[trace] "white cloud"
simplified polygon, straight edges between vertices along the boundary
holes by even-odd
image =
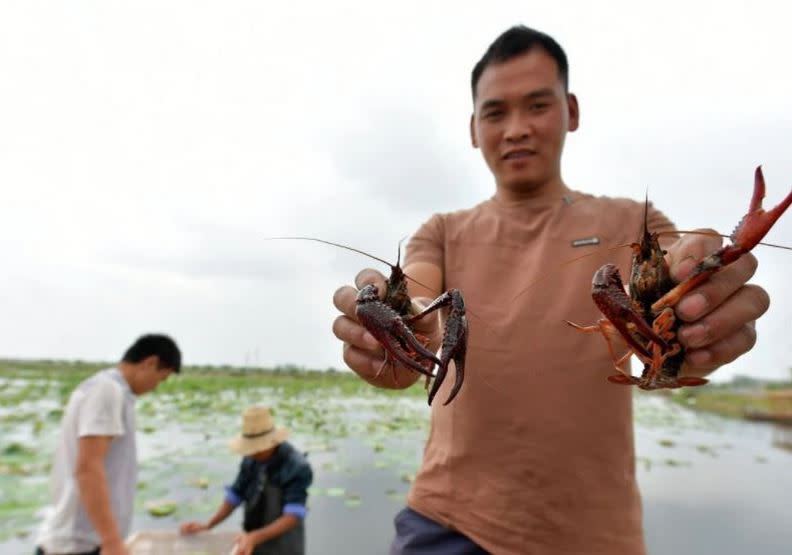
[[[469,71],[491,40],[507,26],[521,21],[556,35],[571,59],[571,85],[582,103],[582,129],[568,137],[563,173],[570,186],[599,194],[643,198],[644,190],[681,228],[710,227],[729,233],[747,206],[755,165],[763,163],[768,186],[767,204],[779,201],[792,185],[792,118],[789,114],[792,80],[785,70],[792,47],[783,10],[774,2],[728,3],[664,3],[651,7],[625,2],[604,6],[582,2],[528,7],[524,2],[495,2],[475,9],[448,2],[400,3],[385,10],[363,3],[182,2],[4,3],[0,8],[0,184],[0,243],[6,267],[0,279],[0,355],[115,359],[133,336],[154,326],[178,337],[189,362],[241,363],[257,354],[259,364],[295,363],[318,367],[341,366],[340,347],[329,331],[334,314],[331,292],[374,261],[321,245],[263,242],[267,235],[314,235],[360,247],[391,261],[399,238],[412,233],[431,213],[470,206],[493,194],[491,177],[468,139]],[[792,360],[785,320],[792,306],[790,252],[762,248],[756,281],[767,288],[774,303],[760,323],[757,348],[722,372],[782,377]],[[770,232],[769,241],[792,244],[792,216],[788,215]]]

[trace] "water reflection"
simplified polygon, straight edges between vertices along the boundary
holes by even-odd
[[[787,450],[792,451],[792,425],[783,425],[777,424],[773,426],[773,438],[772,442],[775,447]]]

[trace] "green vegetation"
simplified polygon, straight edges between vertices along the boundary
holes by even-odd
[[[426,397],[421,381],[404,391],[377,390],[350,371],[329,369],[323,371],[307,369],[293,365],[279,366],[271,369],[205,365],[183,367],[180,374],[171,378],[158,388],[157,394],[166,394],[197,392],[211,394],[229,390],[238,390],[260,387],[276,388],[287,396],[308,390],[330,388],[342,395],[370,395]],[[97,371],[115,365],[109,362],[60,361],[44,360],[0,360],[0,376],[7,379],[22,379],[29,382],[24,389],[10,390],[8,383],[0,383],[0,396],[4,403],[15,403],[54,394],[63,401],[79,382]]]
[[[785,413],[792,414],[792,383],[778,382],[765,383],[739,377],[729,384],[713,384],[699,388],[682,388],[675,391],[671,397],[673,401],[689,408],[732,418],[743,418],[750,412],[761,412],[771,414]]]

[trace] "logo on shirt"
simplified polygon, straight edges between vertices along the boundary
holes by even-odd
[[[584,246],[597,245],[600,243],[600,239],[597,237],[590,237],[586,238],[577,239],[572,241],[572,247],[579,247]]]

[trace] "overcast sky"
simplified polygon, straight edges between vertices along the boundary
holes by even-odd
[[[273,235],[313,235],[363,248],[383,258],[395,259],[397,242],[434,213],[469,207],[493,195],[494,184],[477,150],[468,144],[469,72],[493,38],[512,24],[524,23],[554,35],[570,58],[570,88],[578,95],[582,113],[580,130],[568,137],[562,173],[570,187],[596,194],[642,199],[648,186],[651,199],[682,229],[712,227],[729,234],[748,207],[755,167],[762,163],[768,187],[766,205],[775,205],[792,187],[792,43],[788,9],[780,2],[477,2],[477,9],[456,2],[235,2],[231,1],[41,2],[26,0],[0,3],[0,342],[0,356],[115,360],[139,333],[162,330],[176,337],[189,364],[296,364],[315,368],[342,367],[341,346],[331,333],[333,290],[373,263],[355,254],[312,243],[275,244],[261,239]],[[771,293],[772,307],[759,324],[755,350],[717,373],[722,379],[738,374],[785,378],[792,363],[792,252],[758,247],[760,267],[754,279]],[[792,245],[791,212],[772,229],[767,241]]]

